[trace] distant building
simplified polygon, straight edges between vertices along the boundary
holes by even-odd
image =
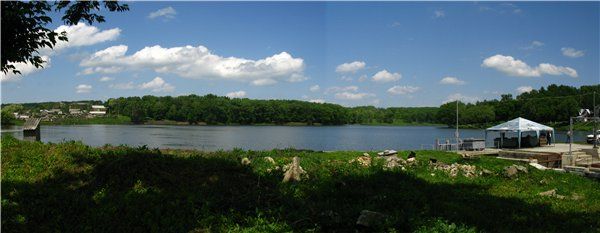
[[[74,115],[79,115],[83,114],[83,111],[80,109],[74,109],[70,108],[69,110],[69,114]]]
[[[17,114],[16,117],[18,119],[29,119],[30,117],[31,116],[25,115],[21,115]]]
[[[47,114],[54,115],[61,115],[63,114],[61,110],[59,109],[51,109],[49,110],[44,109],[40,110],[40,112],[42,115],[49,115]]]
[[[106,107],[102,105],[91,105],[92,109],[89,113],[92,115],[105,115],[106,113]]]

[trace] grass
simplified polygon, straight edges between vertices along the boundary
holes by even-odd
[[[6,232],[346,232],[367,231],[390,232],[600,232],[600,182],[570,174],[530,169],[529,173],[510,179],[501,175],[503,168],[514,163],[489,157],[466,160],[452,153],[429,151],[417,151],[418,164],[405,170],[384,170],[379,159],[370,168],[347,162],[364,152],[344,151],[330,153],[294,150],[246,151],[241,150],[208,152],[188,150],[160,150],[143,147],[109,146],[94,148],[75,142],[52,144],[19,141],[11,137],[2,137],[2,230]],[[431,157],[443,162],[470,164],[493,171],[492,175],[469,178],[463,176],[451,177],[442,171],[432,170],[426,163]],[[282,183],[283,172],[279,170],[265,160],[266,155],[274,158],[278,167],[291,162],[293,156],[301,157],[301,165],[308,173],[308,179],[293,183]],[[363,209],[380,212],[387,216],[386,221],[374,229],[358,229],[354,223]],[[537,193],[557,188],[559,195],[571,196],[576,194],[584,199],[578,200],[541,197]],[[241,165],[240,160],[246,156],[253,162],[248,166]],[[406,158],[408,153],[401,152],[400,157]]]

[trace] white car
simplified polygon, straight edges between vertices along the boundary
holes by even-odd
[[[586,141],[588,142],[586,143],[593,144],[594,140],[594,135],[593,134],[587,135]],[[598,130],[596,134],[596,141],[600,143],[600,130]]]

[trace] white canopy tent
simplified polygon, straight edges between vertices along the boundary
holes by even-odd
[[[540,135],[540,131],[551,131],[554,136],[554,128],[544,125],[519,117],[504,123],[491,127],[486,129],[486,139],[488,131],[501,132],[516,132],[518,136],[518,147],[521,148],[521,137],[523,132],[536,132],[538,139]]]

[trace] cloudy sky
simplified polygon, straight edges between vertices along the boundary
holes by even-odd
[[[67,32],[70,41],[58,43],[55,50],[44,50],[40,52],[48,63],[44,69],[36,69],[27,64],[15,64],[24,75],[2,74],[2,103],[95,99],[105,99],[123,96],[209,94],[226,95],[233,98],[288,99],[337,103],[347,106],[365,105],[388,106],[436,106],[451,100],[473,101],[496,98],[502,93],[517,94],[551,84],[579,86],[600,83],[599,65],[600,3],[366,3],[264,3],[132,2],[128,13],[106,13],[107,22],[101,24],[64,26],[58,20],[50,28]]]

